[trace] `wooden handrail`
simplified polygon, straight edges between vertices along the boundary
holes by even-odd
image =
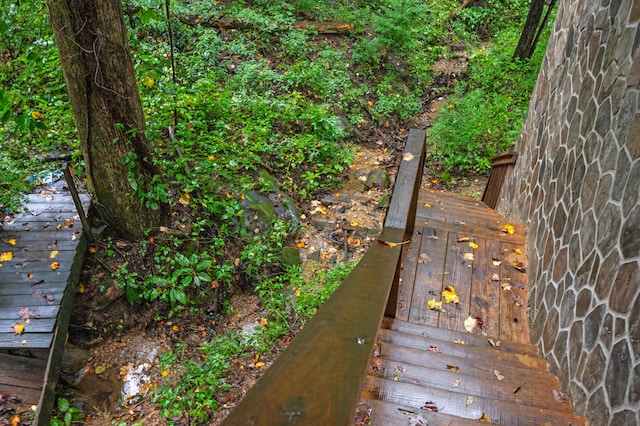
[[[390,293],[398,278],[397,274],[402,245],[408,229],[413,225],[412,208],[417,201],[416,185],[420,184],[426,134],[420,130],[411,130],[396,182],[385,226],[376,244],[372,245],[356,267],[329,299],[307,323],[302,330],[225,420],[224,425],[330,425],[334,426],[351,424],[368,363]]]

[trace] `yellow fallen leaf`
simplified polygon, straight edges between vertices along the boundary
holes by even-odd
[[[455,339],[454,342],[456,344],[464,345],[465,344],[464,340],[459,339]]]
[[[477,246],[479,245],[473,242],[469,242],[469,247],[471,247],[473,249],[478,249],[479,246]]]
[[[452,384],[451,388],[457,388],[461,382],[461,380],[460,379],[456,379]]]
[[[161,372],[161,376],[163,377],[167,377],[169,374],[170,373],[166,370],[164,370]]]
[[[513,249],[513,250],[516,255],[522,255],[522,251],[520,249],[516,248]]]
[[[13,330],[15,335],[20,335],[24,333],[25,327],[20,321],[13,326]]]
[[[296,297],[300,297],[301,291],[300,289],[297,289],[295,293]]]
[[[491,423],[491,422],[490,418],[485,414],[487,413],[483,413],[481,418],[479,420],[482,422]]]
[[[424,206],[429,208],[433,206],[429,203],[425,203]]]
[[[358,222],[356,221],[352,221],[351,224],[352,227],[356,227],[358,226]]]
[[[5,252],[0,254],[0,261],[9,261],[13,259],[13,253],[11,252]]]
[[[255,363],[255,367],[260,368],[265,366],[265,363],[261,361]]]
[[[41,119],[42,115],[39,111],[33,111],[31,114],[32,118],[36,120],[37,120]]]
[[[502,232],[504,232],[508,234],[514,234],[515,232],[515,227],[511,225],[507,224],[506,224],[503,229]]]
[[[442,310],[442,301],[436,301],[435,297],[433,298],[428,300],[428,305],[429,309],[433,310],[435,309]]]
[[[56,270],[59,268],[59,262],[55,261],[56,262],[52,262],[50,266],[51,270],[55,271]]]
[[[154,79],[150,76],[146,76],[142,83],[145,86],[150,88],[151,86],[152,88],[155,82]]]
[[[7,241],[9,245],[15,245],[16,243],[16,239],[14,238],[12,238]]]
[[[474,400],[474,397],[472,396],[468,396],[466,402],[466,404],[465,404],[467,407],[473,404]]]
[[[439,294],[444,297],[445,301],[445,303],[455,303],[455,304],[459,303],[459,298],[453,286],[448,286]]]
[[[97,375],[99,375],[105,372],[106,370],[106,366],[102,365],[96,366],[94,373]]]
[[[83,283],[81,281],[78,285],[77,290],[78,293],[83,294],[85,292],[85,288]]]
[[[57,250],[52,250],[50,253],[49,258],[53,259],[54,258],[59,254],[59,251]]]
[[[190,197],[189,193],[185,192],[179,198],[178,202],[183,205],[188,206],[190,203]]]

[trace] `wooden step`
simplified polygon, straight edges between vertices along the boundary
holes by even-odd
[[[473,426],[486,425],[487,423],[479,420],[465,419],[458,417],[431,411],[424,409],[416,409],[411,407],[407,407],[378,400],[362,399],[358,405],[354,420],[354,425],[388,426],[392,425],[439,426]]]
[[[557,411],[537,407],[525,406],[478,396],[467,395],[460,393],[375,377],[367,376],[364,383],[361,396],[366,399],[378,399],[390,403],[416,410],[424,408],[436,411],[440,413],[472,420],[480,419],[484,416],[488,417],[492,423],[511,425],[540,425],[548,422],[552,425],[588,425],[586,418],[572,415],[570,411]]]
[[[373,358],[378,358],[405,364],[410,364],[438,370],[449,370],[476,377],[482,380],[496,380],[495,369],[506,378],[513,378],[520,377],[527,382],[536,383],[549,389],[556,389],[558,385],[558,379],[546,371],[525,369],[500,363],[497,358],[487,357],[461,357],[436,353],[428,349],[419,349],[396,345],[386,342],[380,342],[374,347]]]
[[[552,389],[557,389],[557,382],[550,374],[548,382],[532,381],[526,375],[504,376],[501,370],[496,367],[493,378],[487,379],[479,379],[472,374],[465,374],[447,369],[437,369],[405,363],[377,358],[372,358],[369,366],[368,375],[408,383],[477,396],[528,406],[532,406],[559,411],[571,411],[571,403],[567,400],[558,401],[554,399]]]
[[[501,365],[519,368],[525,368],[545,372],[547,371],[547,364],[545,360],[540,358],[497,350],[490,347],[482,347],[456,343],[452,340],[441,340],[429,337],[410,334],[390,330],[380,329],[378,335],[377,340],[381,342],[390,343],[401,346],[428,351],[436,351],[447,357],[455,357],[473,360],[487,360],[493,365]]]
[[[532,356],[538,356],[539,352],[537,348],[530,344],[524,344],[506,341],[501,341],[497,337],[484,336],[476,334],[466,333],[425,325],[416,324],[391,318],[385,317],[382,321],[381,328],[391,330],[399,331],[405,333],[437,339],[443,341],[463,341],[464,345],[490,348],[513,353]],[[499,342],[499,346],[492,346],[489,340],[490,338],[495,343]]]

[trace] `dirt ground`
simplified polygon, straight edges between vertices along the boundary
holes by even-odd
[[[104,276],[102,288],[84,288],[76,297],[76,312],[70,328],[70,343],[65,358],[58,394],[89,415],[83,423],[98,426],[130,424],[159,425],[169,424],[150,401],[153,388],[164,380],[157,356],[173,347],[175,342],[185,342],[194,347],[201,345],[214,333],[226,330],[242,330],[259,325],[262,312],[256,294],[237,292],[230,298],[231,314],[224,317],[210,318],[203,314],[195,318],[157,321],[153,313],[130,307],[123,299],[121,290]],[[313,260],[326,267],[337,261],[359,259],[381,230],[384,217],[384,202],[392,190],[383,184],[365,185],[373,170],[377,176],[383,170],[393,182],[400,151],[393,148],[398,141],[387,142],[383,133],[379,138],[361,147],[355,156],[344,187],[301,206],[303,227],[294,244],[300,249],[302,262]],[[222,395],[219,406],[207,424],[218,425],[294,336],[284,336],[269,354],[262,355],[263,368],[255,368],[252,357],[234,360],[227,382],[233,387]],[[436,178],[427,174],[423,179],[423,188],[440,191],[446,190],[477,198],[481,195],[487,178],[459,179],[459,186],[455,188],[442,187]],[[462,53],[458,58],[450,59],[437,64],[436,69],[445,81],[455,80],[464,70],[466,59]],[[417,127],[428,128],[444,98],[435,98],[413,125]],[[134,391],[143,396],[124,405],[121,396]],[[85,269],[84,281],[88,283],[99,268]],[[184,418],[175,424],[186,424]]]

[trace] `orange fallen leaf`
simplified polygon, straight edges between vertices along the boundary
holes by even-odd
[[[514,248],[513,251],[516,255],[522,255],[522,251],[520,249],[516,248]]]
[[[459,236],[457,240],[457,242],[466,242],[470,241],[470,238],[467,236]]]
[[[90,247],[89,249],[89,253],[94,254],[97,252],[97,248],[95,247]]]
[[[445,301],[445,303],[453,303],[458,304],[459,302],[459,297],[456,292],[453,286],[448,286],[439,294],[444,297]]]
[[[21,419],[20,416],[16,415],[12,416],[11,416],[8,421],[8,424],[12,426],[16,426],[20,424],[21,423]]]
[[[490,418],[485,414],[487,413],[483,413],[481,418],[479,420],[482,422],[491,423],[491,422]]]
[[[19,322],[17,322],[13,327],[14,334],[16,335],[20,335],[24,333],[25,327],[23,323]]]
[[[51,270],[55,271],[56,270],[59,268],[59,262],[55,261],[56,262],[52,262],[50,266]]]

